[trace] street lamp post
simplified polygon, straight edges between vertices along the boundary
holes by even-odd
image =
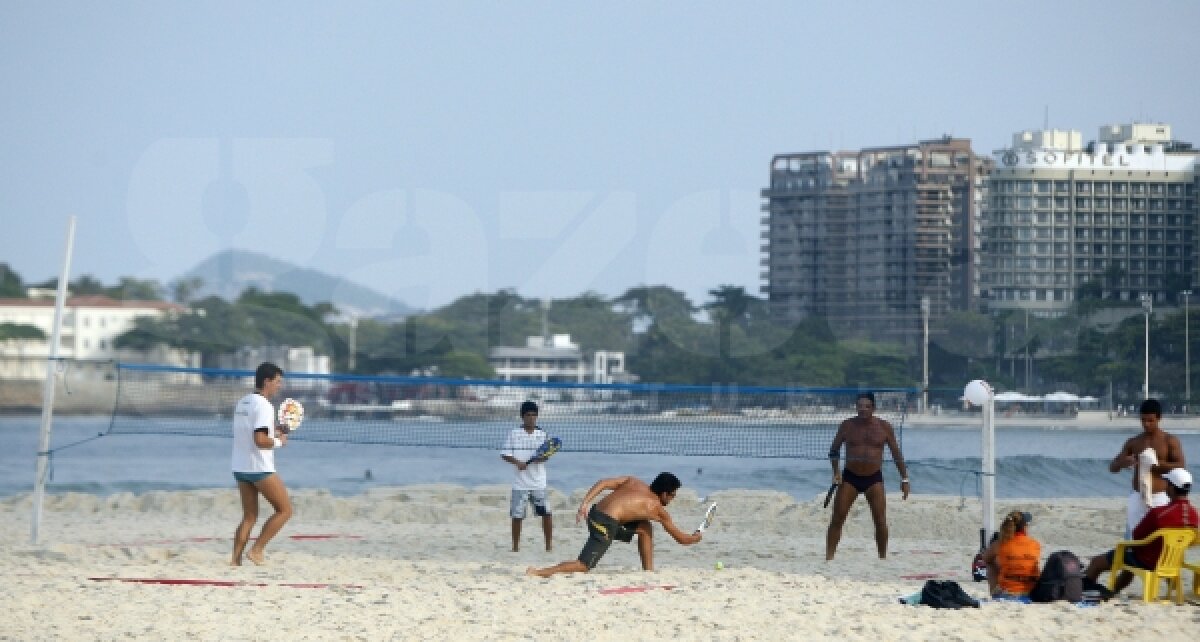
[[[357,335],[358,320],[357,316],[350,316],[348,323],[349,336],[348,339],[348,371],[353,373],[356,367]]]
[[[1149,336],[1150,318],[1153,307],[1153,300],[1151,295],[1143,293],[1140,297],[1145,316],[1145,342],[1143,400],[1149,399],[1150,395],[1149,382]]]
[[[1190,405],[1190,352],[1189,329],[1189,299],[1192,292],[1190,289],[1181,291],[1181,295],[1184,297],[1185,317],[1185,403]]]
[[[931,302],[929,296],[922,296],[920,303],[920,307],[922,315],[923,327],[923,367],[922,390],[922,412],[928,412],[929,365],[928,357],[929,343],[929,319]]]

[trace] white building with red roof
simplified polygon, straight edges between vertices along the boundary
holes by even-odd
[[[173,365],[191,365],[185,352],[164,347],[147,352],[116,349],[115,342],[120,335],[134,328],[135,320],[141,317],[165,317],[185,313],[186,306],[162,301],[118,300],[103,296],[70,296],[65,303],[58,353],[59,358],[77,361],[75,374],[100,373],[112,370],[103,362],[116,361],[150,362]],[[12,339],[0,342],[0,379],[44,379],[52,334],[56,300],[49,298],[0,299],[0,322],[37,327],[45,334],[46,339]]]

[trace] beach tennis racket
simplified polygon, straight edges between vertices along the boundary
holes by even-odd
[[[562,444],[561,439],[554,437],[550,437],[536,450],[534,454],[525,464],[541,463],[544,462],[560,450]]]
[[[824,498],[823,508],[827,508],[831,500],[837,489],[840,484],[836,482],[830,485],[830,487],[827,492],[825,499]]]
[[[708,508],[702,521],[696,530],[699,533],[703,533],[707,527],[711,525],[715,518],[717,511],[717,503],[713,502]]]
[[[298,429],[304,418],[304,409],[301,403],[291,398],[286,398],[280,405],[278,409],[278,422],[284,433],[287,434]]]

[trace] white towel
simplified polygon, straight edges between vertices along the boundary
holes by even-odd
[[[1139,477],[1139,489],[1144,503],[1148,506],[1153,506],[1153,479],[1152,466],[1157,465],[1157,455],[1154,449],[1150,448],[1146,448],[1139,455],[1138,469]]]

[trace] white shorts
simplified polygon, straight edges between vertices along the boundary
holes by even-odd
[[[1132,538],[1133,531],[1137,525],[1148,512],[1150,507],[1145,504],[1140,493],[1135,491],[1129,494],[1127,504],[1127,526],[1125,534],[1126,539]],[[1153,507],[1158,507],[1167,505],[1170,500],[1165,492],[1157,492],[1152,495],[1151,501]]]
[[[514,519],[524,519],[526,515],[526,503],[532,504],[536,516],[547,517],[551,515],[546,499],[546,493],[544,489],[537,490],[513,489],[511,493],[510,506],[510,516]]]

